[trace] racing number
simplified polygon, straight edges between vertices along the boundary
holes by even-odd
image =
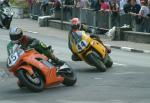
[[[10,55],[8,59],[8,65],[10,65],[10,66],[15,64],[18,58],[18,57],[17,53],[13,53],[15,54]]]
[[[77,47],[79,52],[83,50],[87,45],[86,41],[82,41],[78,43]]]
[[[17,59],[16,55],[11,55],[11,60],[14,61]]]

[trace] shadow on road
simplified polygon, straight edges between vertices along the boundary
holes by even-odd
[[[55,93],[63,93],[68,91],[73,90],[73,88],[77,87],[77,85],[67,87],[67,86],[60,85],[56,86],[51,86],[47,88],[46,87],[43,91],[39,92],[33,92],[26,88],[21,88],[21,89],[18,87],[16,87],[17,85],[14,87],[14,85],[12,90],[12,88],[8,90],[5,91],[6,94],[13,95],[17,95],[15,94],[19,95],[22,94],[20,95],[27,94],[41,94],[39,95],[43,94],[52,93],[50,94]]]
[[[6,69],[7,68],[6,65],[6,61],[1,61],[0,64],[0,69]]]
[[[98,71],[97,72],[96,67],[91,66],[82,61],[72,62],[74,61],[67,61],[68,64],[72,67],[75,72],[89,73],[104,73],[102,72]]]
[[[104,72],[97,71],[95,67],[89,67],[87,68],[79,68],[73,69],[77,72],[86,73],[102,73]]]

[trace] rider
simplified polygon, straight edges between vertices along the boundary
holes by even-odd
[[[5,6],[10,6],[9,1],[10,0],[0,0],[0,6],[7,5]]]
[[[1,15],[3,10],[2,10],[5,6],[10,7],[9,0],[0,0],[0,23],[1,25],[4,21],[5,22],[6,19],[5,18],[2,22],[2,16]],[[1,28],[4,26],[0,25],[0,29]]]
[[[23,32],[21,28],[15,27],[16,28],[11,28],[9,33],[10,39],[11,40],[7,46],[7,50],[8,50],[11,48],[13,44],[20,44],[22,48],[23,50],[24,48],[24,50],[29,48],[33,48],[38,51],[38,52],[43,54],[47,56],[48,58],[52,60],[52,62],[56,64],[58,66],[60,66],[64,64],[65,62],[61,60],[60,60],[56,57],[55,56],[53,53],[53,51],[50,45],[48,48],[43,42],[41,42],[35,38],[30,37],[26,35],[23,35]],[[10,55],[9,52],[10,51],[8,51],[8,55]]]
[[[72,40],[70,40],[72,37],[72,32],[79,31],[77,30],[82,30],[86,32],[93,33],[93,29],[92,29],[88,26],[84,24],[81,24],[79,19],[77,18],[73,18],[71,21],[71,29],[68,36],[68,45],[70,50],[72,51],[73,55],[72,56],[72,60],[77,61],[81,60],[80,59],[75,53],[73,53],[73,51],[71,47],[71,42],[70,41]],[[106,47],[100,39],[99,36],[92,34],[90,34],[90,37],[97,40],[98,41],[104,46],[105,46],[106,50],[107,48],[108,53],[112,52],[111,51],[111,49],[107,47]]]

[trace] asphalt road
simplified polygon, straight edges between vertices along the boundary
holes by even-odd
[[[107,72],[103,73],[96,72],[94,67],[89,66],[83,62],[75,62],[71,61],[70,56],[71,58],[71,53],[67,47],[67,32],[51,28],[39,28],[36,21],[28,20],[25,19],[21,20],[14,20],[11,26],[19,26],[23,27],[25,31],[29,31],[29,32],[33,31],[33,33],[27,33],[27,34],[37,38],[49,45],[50,43],[53,47],[56,55],[60,58],[68,62],[72,66],[75,71],[77,75],[78,80],[76,85],[72,87],[66,87],[62,85],[57,86],[46,89],[40,93],[32,93],[26,89],[22,90],[19,89],[16,84],[17,79],[10,75],[2,75],[0,78],[0,103],[42,103],[40,102],[47,103],[150,103],[150,83],[149,79],[150,75],[150,54],[133,53],[112,49],[111,57],[114,61],[114,65]],[[8,30],[0,30],[0,58],[0,71],[6,70],[5,64],[6,62],[7,54],[6,50],[6,46],[9,40]]]

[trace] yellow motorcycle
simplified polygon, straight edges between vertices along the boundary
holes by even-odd
[[[113,65],[113,61],[112,60],[108,54],[106,47],[95,39],[91,38],[89,34],[88,36],[85,32],[86,31],[74,31],[76,32],[72,32],[72,34],[69,40],[71,41],[69,41],[71,45],[71,50],[73,53],[74,54],[78,57],[83,61],[84,61],[90,65],[94,66],[96,67],[98,71],[105,72],[107,69],[108,68],[112,66]]]

